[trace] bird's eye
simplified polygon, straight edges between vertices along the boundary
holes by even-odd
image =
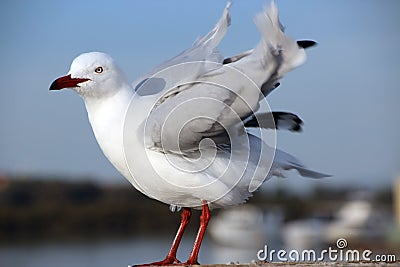
[[[95,70],[95,72],[99,74],[103,72],[103,68],[101,67],[97,67]]]

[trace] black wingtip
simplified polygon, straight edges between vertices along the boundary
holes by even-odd
[[[227,64],[232,63],[232,59],[230,58],[226,58],[223,60],[223,64]]]
[[[294,125],[292,128],[288,129],[293,132],[299,132],[299,133],[303,131],[302,125],[301,125],[302,123]]]
[[[318,45],[317,44],[317,42],[310,40],[298,40],[297,42],[298,46],[304,49]]]

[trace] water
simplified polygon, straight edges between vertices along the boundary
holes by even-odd
[[[47,243],[5,246],[3,244],[0,248],[0,266],[5,267],[82,267],[103,267],[126,266],[134,264],[147,263],[154,261],[160,260],[164,258],[170,246],[171,238],[142,237],[122,240],[107,240],[73,243]],[[204,241],[200,252],[199,259],[200,263],[226,263],[232,261],[249,262],[256,257],[257,249],[239,249],[223,247],[219,247],[206,237]],[[193,240],[189,238],[184,238],[178,252],[178,259],[185,261],[190,253],[192,246]]]

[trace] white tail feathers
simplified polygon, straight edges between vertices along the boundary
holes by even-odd
[[[332,176],[327,174],[321,173],[307,169],[298,159],[291,155],[285,152],[278,149],[276,149],[274,161],[271,169],[271,173],[273,176],[277,176],[284,177],[283,171],[287,170],[291,170],[293,169],[298,171],[300,175],[304,177],[315,178],[321,178],[328,177]]]

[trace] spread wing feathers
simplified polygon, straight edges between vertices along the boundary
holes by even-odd
[[[286,112],[268,112],[266,113],[262,113],[254,114],[244,120],[244,126],[250,128],[256,128],[260,127],[261,128],[270,129],[287,130],[297,132],[301,131],[303,122],[298,116],[292,113]]]
[[[260,86],[263,95],[266,96],[275,89],[279,80],[284,74],[303,63],[306,59],[306,55],[303,47],[311,47],[316,42],[308,41],[301,41],[297,42],[290,37],[284,34],[284,28],[280,22],[276,5],[272,1],[270,8],[266,7],[263,12],[257,15],[254,20],[257,27],[261,34],[262,38],[260,42],[254,49],[237,56],[231,58],[225,59],[225,62],[233,62],[231,64],[245,73]]]
[[[148,148],[159,149],[164,152],[184,153],[188,151],[198,150],[201,141],[205,138],[209,137],[214,140],[226,140],[226,138],[214,138],[222,135],[226,136],[226,132],[237,131],[237,125],[243,120],[259,109],[259,102],[265,93],[259,90],[267,83],[274,87],[281,76],[293,68],[301,64],[305,59],[304,49],[298,46],[296,41],[284,34],[282,25],[279,21],[277,8],[273,2],[270,7],[265,7],[264,12],[256,16],[255,23],[261,33],[262,39],[255,49],[248,52],[240,59],[229,64],[222,64],[222,59],[217,65],[195,68],[194,72],[187,64],[182,71],[189,71],[187,83],[182,79],[171,84],[167,83],[166,88],[173,88],[161,93],[158,101],[148,118],[146,126],[146,144]],[[216,47],[224,35],[229,24],[229,3],[223,15],[213,30],[208,34],[196,42],[192,48],[177,57],[189,62],[193,54],[200,54],[207,60],[216,52]],[[173,76],[179,77],[175,71]],[[181,86],[174,86],[180,82]],[[174,63],[179,60],[172,59]]]
[[[216,48],[225,35],[231,22],[229,10],[231,6],[231,2],[229,1],[226,6],[221,17],[212,30],[204,36],[197,39],[191,47],[156,67],[151,71],[145,75],[142,76],[132,83],[132,87],[136,90],[140,89],[143,90],[148,88],[142,88],[143,83],[149,79],[156,77],[165,79],[166,81],[158,87],[156,91],[153,87],[151,92],[160,92],[167,89],[175,87],[178,83],[182,84],[186,81],[193,81],[205,73],[215,68],[216,64],[205,64],[208,62],[223,63],[223,57]],[[181,73],[175,81],[171,76],[159,74],[159,72],[177,65],[182,65],[189,62],[203,62],[203,64],[191,64],[185,73]],[[146,87],[151,88],[151,86],[147,86]]]
[[[239,60],[249,55],[253,52],[253,49],[251,49],[240,54],[226,58],[223,60],[223,64],[228,64]],[[318,44],[314,41],[310,40],[299,40],[296,42],[298,46],[304,49],[314,46]]]

